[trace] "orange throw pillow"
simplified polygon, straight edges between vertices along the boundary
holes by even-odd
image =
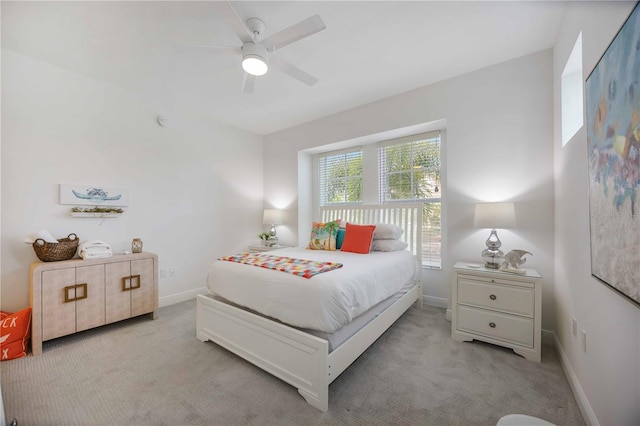
[[[350,252],[362,254],[368,254],[370,251],[374,231],[376,227],[375,225],[358,225],[347,223],[346,226],[346,231],[343,244],[342,243],[341,251],[346,252]]]
[[[12,314],[0,311],[0,360],[3,361],[23,357],[27,354],[27,346],[31,333],[31,308],[29,307]]]

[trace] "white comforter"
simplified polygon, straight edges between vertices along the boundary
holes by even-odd
[[[277,255],[309,260],[338,262],[343,264],[342,268],[332,271],[318,274],[309,279],[278,271],[226,261],[216,261],[210,269],[207,284],[213,294],[291,325],[332,333],[348,323],[354,318],[398,291],[411,280],[415,279],[417,264],[414,256],[409,251],[385,252],[372,252],[366,255],[336,251],[322,251],[299,248],[287,248],[272,253]]]

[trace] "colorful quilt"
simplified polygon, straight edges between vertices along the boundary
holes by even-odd
[[[337,269],[343,266],[341,263],[331,262],[322,262],[285,257],[262,253],[251,253],[245,252],[240,254],[229,256],[223,256],[220,260],[245,264],[284,272],[306,278],[310,278],[317,274]]]

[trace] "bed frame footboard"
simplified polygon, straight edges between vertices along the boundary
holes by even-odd
[[[421,299],[421,287],[419,283],[404,296],[330,354],[328,341],[293,328],[216,300],[209,295],[198,295],[196,313],[196,334],[198,339],[204,342],[210,340],[297,388],[300,393],[310,405],[324,412],[328,410],[328,386],[404,313],[410,307]]]
[[[225,348],[295,387],[308,403],[322,411],[328,411],[328,342],[324,340],[295,329],[218,301],[207,295],[198,295],[196,320],[197,338],[202,341],[210,340]]]

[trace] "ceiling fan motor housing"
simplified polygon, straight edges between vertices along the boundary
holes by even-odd
[[[261,20],[257,18],[249,18],[247,21],[247,26],[254,36],[254,40],[257,40],[258,36],[264,32],[266,28],[266,24]]]
[[[242,53],[243,59],[242,63],[245,70],[247,72],[254,75],[262,75],[266,73],[268,68],[268,52],[266,46],[252,42],[245,42],[242,47]]]

